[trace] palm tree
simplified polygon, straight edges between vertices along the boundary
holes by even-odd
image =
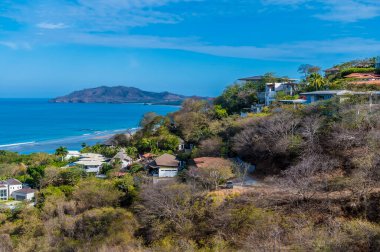
[[[81,145],[82,148],[85,148],[87,145],[84,141]]]
[[[60,146],[60,147],[56,149],[55,154],[56,156],[61,157],[62,162],[63,161],[65,156],[68,154],[68,151],[66,147]]]
[[[326,84],[326,80],[318,73],[312,73],[308,78],[309,86],[314,90],[318,90],[323,89],[323,88]]]

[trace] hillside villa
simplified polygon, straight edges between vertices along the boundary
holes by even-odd
[[[94,153],[84,153],[80,156],[79,160],[73,163],[75,165],[82,166],[85,170],[86,172],[90,173],[94,173],[99,174],[100,171],[103,165],[104,164],[108,161],[103,155]]]
[[[148,165],[148,170],[149,174],[153,175],[153,176],[162,178],[167,177],[175,177],[178,173],[179,169],[181,166],[181,162],[173,155],[166,153],[158,157],[152,162]]]
[[[34,197],[35,192],[36,191],[32,189],[27,187],[23,187],[22,183],[19,180],[12,178],[5,181],[0,181],[0,200],[2,201],[6,201],[10,199],[11,198],[13,198],[17,201],[24,201],[24,200],[28,201],[32,201]]]
[[[263,92],[259,92],[258,95],[259,103],[264,105],[267,106],[271,105],[276,99],[278,92],[283,92],[283,94],[288,95],[294,95],[297,89],[298,84],[298,80],[296,79],[278,78],[276,82],[270,83],[266,83],[265,86],[265,91]],[[259,84],[264,78],[264,76],[251,76],[253,77],[240,78],[239,81],[250,82],[256,83]]]

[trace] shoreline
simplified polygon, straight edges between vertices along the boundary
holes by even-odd
[[[22,154],[38,153],[43,152],[51,154],[54,153],[57,148],[61,146],[67,147],[70,150],[81,150],[82,148],[81,144],[84,143],[88,145],[93,145],[99,143],[103,143],[107,140],[113,136],[117,134],[130,133],[135,133],[139,128],[128,128],[124,129],[109,130],[99,131],[92,133],[88,133],[77,136],[70,136],[61,138],[45,140],[37,141],[33,141],[14,143],[4,144],[0,144],[0,150],[15,152]]]

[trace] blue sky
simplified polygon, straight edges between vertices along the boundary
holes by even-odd
[[[229,84],[233,83],[237,78],[271,72],[298,78],[297,67],[303,63],[315,64],[325,68],[347,60],[380,55],[380,0],[374,0],[11,0],[1,0],[0,5],[0,97],[52,97],[80,89],[105,85],[119,85],[134,86],[147,90],[214,96],[218,94]]]

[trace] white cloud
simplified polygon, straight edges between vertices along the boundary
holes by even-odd
[[[260,47],[258,46],[240,46],[218,45],[210,45],[193,38],[178,38],[146,36],[135,36],[131,35],[125,36],[106,36],[77,34],[68,38],[68,42],[79,44],[90,45],[120,47],[166,49],[181,50],[224,57],[226,57],[267,60],[290,61],[302,61],[322,59],[335,59],[341,56],[347,58],[359,58],[372,56],[377,54],[380,50],[380,41],[370,39],[354,38],[342,38],[338,39],[317,41],[318,40],[301,41],[290,43],[274,44]]]
[[[262,0],[263,5],[293,6],[298,7],[304,6],[307,7],[313,6],[314,11],[318,12],[313,16],[323,20],[331,21],[346,22],[356,22],[361,20],[370,19],[380,16],[380,0]]]
[[[25,42],[21,42],[5,41],[0,41],[0,46],[4,46],[13,50],[15,50],[22,49],[27,50],[31,49],[31,45],[29,43]]]
[[[53,30],[58,29],[63,29],[68,28],[68,26],[61,22],[62,23],[55,23],[41,22],[43,23],[38,23],[37,26],[38,28],[45,29]]]

